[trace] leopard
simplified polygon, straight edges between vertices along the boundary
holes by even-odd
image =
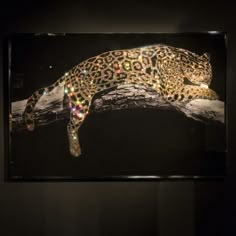
[[[53,83],[47,87],[41,88],[34,92],[28,99],[23,115],[23,119],[27,129],[32,132],[35,128],[34,109],[38,101],[44,94],[48,93],[58,86],[63,86],[64,94],[68,99],[69,103],[70,113],[69,121],[67,125],[67,130],[69,150],[72,156],[77,157],[82,154],[79,137],[79,129],[88,114],[91,103],[94,96],[101,91],[126,84],[133,84],[151,87],[166,101],[172,103],[176,102],[185,103],[195,99],[204,99],[215,100],[220,99],[218,95],[213,89],[209,88],[212,80],[212,68],[210,60],[210,55],[207,51],[200,55],[187,49],[161,44],[156,44],[125,49],[117,49],[106,51],[82,61],[74,66]]]

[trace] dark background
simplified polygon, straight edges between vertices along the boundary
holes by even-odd
[[[221,176],[225,174],[225,125],[205,124],[188,118],[174,111],[160,111],[149,109],[135,109],[131,110],[115,111],[101,114],[95,114],[91,112],[79,130],[79,137],[83,155],[76,159],[70,156],[66,130],[68,119],[40,128],[36,128],[34,132],[23,131],[13,132],[11,142],[11,164],[9,164],[9,177],[18,179],[48,178],[58,177],[87,178],[107,178],[144,175],[155,176]],[[221,100],[225,102],[226,66],[225,35],[221,33],[146,34],[72,34],[52,36],[43,35],[23,34],[12,35],[9,40],[11,47],[11,53],[9,57],[11,61],[11,76],[10,80],[11,96],[11,101],[18,101],[30,97],[32,92],[40,88],[51,85],[67,71],[84,60],[110,50],[124,49],[156,44],[163,44],[186,49],[201,55],[207,51],[210,55],[210,59],[213,70],[213,79],[210,87],[219,95]]]
[[[236,52],[235,43],[235,17],[234,8],[230,1],[179,1],[174,4],[168,1],[158,1],[154,4],[146,2],[141,4],[137,2],[131,7],[126,4],[109,2],[106,6],[102,1],[85,4],[78,2],[64,4],[53,1],[49,3],[31,4],[24,1],[16,2],[9,1],[1,5],[0,24],[2,33],[15,32],[93,32],[111,31],[124,32],[171,32],[220,30],[228,32],[228,99],[229,153],[227,160],[228,174],[224,181],[200,181],[150,182],[121,182],[39,183],[4,183],[3,179],[4,173],[3,148],[1,150],[0,213],[0,235],[7,235],[107,235],[160,235],[164,236],[179,235],[235,235],[235,169],[235,149],[234,145],[235,113],[233,104],[235,100],[234,90],[235,64],[234,56]],[[3,129],[1,129],[1,148],[3,145]],[[1,124],[5,123],[1,115]],[[1,104],[3,100],[1,91]]]

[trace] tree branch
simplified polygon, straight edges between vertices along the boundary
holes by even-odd
[[[183,103],[179,102],[171,103],[163,99],[161,95],[151,88],[139,85],[128,84],[119,86],[118,87],[103,91],[95,95],[89,112],[102,112],[114,110],[145,108],[161,110],[174,110],[181,113],[189,118],[203,122],[224,124],[224,102],[216,100],[198,99],[193,100],[187,103]],[[68,104],[65,104],[64,97],[64,87],[57,87],[49,93],[41,97],[35,108],[35,118],[37,126],[40,126],[48,124],[57,120],[61,120],[69,117],[69,109]],[[22,116],[27,100],[12,102],[12,131],[26,129],[22,117]]]

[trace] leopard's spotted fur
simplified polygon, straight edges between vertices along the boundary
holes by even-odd
[[[218,98],[217,94],[209,88],[212,77],[212,71],[208,54],[204,54],[201,56],[187,50],[164,45],[154,45],[131,49],[109,51],[88,59],[80,63],[74,67],[52,85],[48,87],[40,89],[34,93],[28,100],[24,114],[24,117],[28,130],[34,130],[34,124],[33,113],[36,103],[43,94],[50,91],[57,86],[64,86],[65,92],[69,98],[71,110],[71,115],[67,130],[69,139],[70,153],[74,156],[79,156],[81,152],[78,135],[78,130],[87,114],[92,99],[95,94],[100,91],[120,84],[133,83],[142,85],[151,86],[166,99],[171,102],[177,101],[184,102],[197,98],[216,99]]]

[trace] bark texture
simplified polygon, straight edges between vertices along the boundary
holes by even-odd
[[[212,123],[224,123],[224,102],[218,100],[196,99],[186,103],[179,102],[171,103],[163,99],[161,95],[151,88],[139,85],[127,84],[129,85],[122,85],[115,88],[103,91],[97,94],[94,98],[89,112],[104,112],[114,110],[130,109],[145,108],[161,110],[174,110],[181,113],[189,118],[203,122]],[[64,99],[64,87],[57,87],[49,93],[41,97],[35,108],[35,118],[37,126],[46,125],[53,122],[67,118],[69,118],[69,108]],[[20,101],[14,102],[11,105],[10,126],[12,131],[25,129],[25,125],[23,121],[22,116],[27,100]]]

